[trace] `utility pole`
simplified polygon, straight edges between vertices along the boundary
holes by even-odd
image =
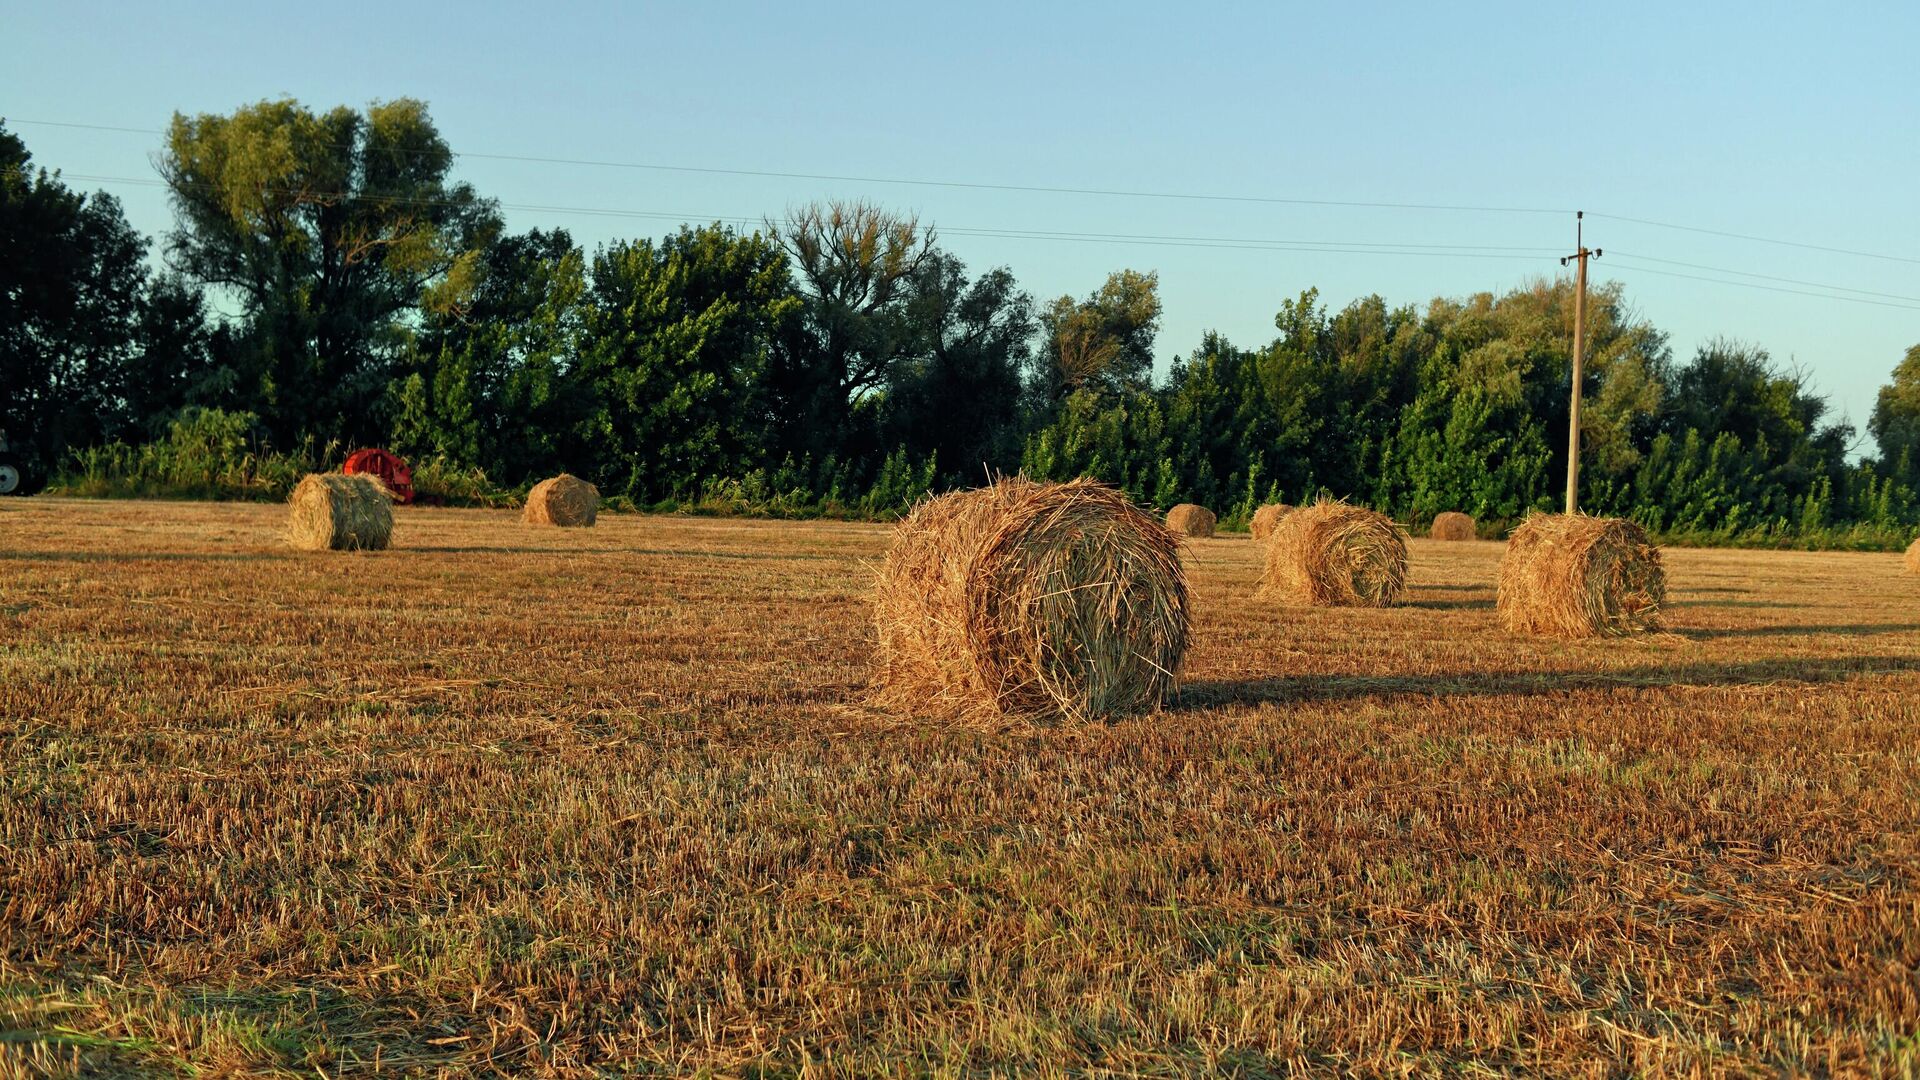
[[[1577,261],[1575,307],[1575,319],[1572,348],[1572,380],[1566,496],[1566,514],[1578,513],[1578,488],[1581,435],[1580,417],[1584,362],[1587,259],[1601,257],[1600,249],[1589,250],[1583,246],[1583,211],[1576,211],[1576,253],[1560,259],[1562,266]]]

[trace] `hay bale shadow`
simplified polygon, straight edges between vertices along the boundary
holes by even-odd
[[[1333,702],[1372,697],[1522,697],[1582,690],[1633,690],[1671,688],[1703,688],[1784,683],[1814,685],[1844,682],[1878,676],[1920,672],[1920,657],[1871,655],[1836,659],[1779,658],[1730,664],[1690,664],[1634,667],[1610,671],[1560,672],[1519,671],[1473,672],[1394,676],[1356,675],[1305,675],[1246,680],[1197,680],[1183,685],[1170,709],[1189,710],[1235,705]]]
[[[1842,634],[1850,636],[1865,636],[1920,632],[1920,624],[1883,624],[1804,625],[1800,624],[1786,624],[1770,626],[1729,628],[1686,628],[1685,635],[1695,640],[1708,639],[1780,636],[1800,636],[1824,634]]]
[[[1444,610],[1495,609],[1496,601],[1490,597],[1483,599],[1417,599],[1404,601],[1399,605],[1403,607],[1433,610]]]

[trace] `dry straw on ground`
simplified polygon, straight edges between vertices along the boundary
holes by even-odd
[[[1436,515],[1431,524],[1429,538],[1446,541],[1464,541],[1478,539],[1477,524],[1471,516],[1460,512],[1448,511]]]
[[[1250,532],[1255,540],[1267,539],[1274,531],[1281,519],[1293,511],[1294,507],[1283,503],[1274,503],[1261,506],[1252,516],[1249,523]]]
[[[527,497],[522,516],[524,522],[562,526],[594,526],[600,494],[594,485],[565,473],[534,484]]]
[[[1500,566],[1497,606],[1509,630],[1572,638],[1606,635],[1618,636],[1658,630],[1666,582],[1660,553],[1639,526],[1623,519],[1557,514],[1533,514],[1512,533]]]
[[[1324,501],[1294,510],[1279,521],[1269,539],[1266,567],[1260,592],[1261,597],[1319,606],[1388,606],[1396,601],[1405,587],[1408,560],[1406,544],[1393,522],[1383,514],[1342,502]]]
[[[1017,478],[924,501],[897,527],[876,587],[881,696],[897,706],[959,714],[1081,720],[1155,708],[1173,691],[1188,635],[1188,595],[1176,536],[1111,488],[1089,481],[1043,485]]]
[[[1213,512],[1197,504],[1186,503],[1177,505],[1168,512],[1166,518],[1166,527],[1176,533],[1191,537],[1208,538],[1214,535],[1217,518]]]
[[[1920,574],[1920,538],[1916,538],[1906,551],[1904,558],[1904,565],[1909,572]]]
[[[392,497],[385,487],[368,475],[308,474],[294,489],[289,499],[290,512],[287,539],[293,546],[307,550],[380,550],[389,547],[392,528]]]
[[[1177,711],[1104,725],[1017,725],[988,733],[847,705],[873,665],[868,583],[889,531],[840,522],[622,515],[619,543],[533,543],[516,513],[396,506],[406,572],[389,555],[256,557],[244,540],[283,529],[286,504],[0,498],[0,876],[0,1077],[349,1074],[594,1076],[901,1073],[1203,1076],[1230,1072],[1448,1075],[1477,1060],[1518,1075],[1898,1077],[1912,1073],[1920,819],[1920,585],[1891,554],[1680,548],[1664,550],[1678,648],[1562,646],[1504,630],[1492,605],[1500,545],[1423,543],[1402,607],[1382,612],[1246,604],[1265,546],[1221,543],[1185,563],[1194,625]]]

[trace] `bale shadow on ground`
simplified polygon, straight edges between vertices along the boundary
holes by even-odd
[[[1689,607],[1754,608],[1761,609],[1793,609],[1799,606],[1773,601],[1753,601],[1708,599],[1708,600],[1668,600],[1662,606],[1666,608]]]
[[[1417,609],[1440,610],[1490,609],[1496,608],[1496,600],[1490,599],[1419,599],[1404,601],[1397,606]]]
[[[144,552],[140,551],[88,552],[0,551],[0,560],[29,562],[121,563],[145,561],[190,562],[239,562],[280,561],[296,557],[304,553],[287,548],[244,553],[228,552]]]
[[[1725,628],[1686,628],[1683,632],[1688,638],[1703,639],[1781,636],[1804,636],[1826,634],[1839,634],[1859,636],[1920,632],[1920,624],[1883,624],[1814,625],[1793,624],[1753,627]]]
[[[1189,709],[1244,704],[1326,702],[1368,697],[1494,697],[1543,695],[1586,690],[1632,690],[1670,688],[1705,688],[1782,683],[1823,684],[1876,676],[1920,672],[1920,656],[1871,655],[1842,658],[1808,658],[1786,657],[1740,663],[1646,666],[1607,671],[1552,672],[1530,671],[1461,672],[1426,675],[1304,675],[1242,680],[1199,680],[1182,685],[1172,709]]]
[[[395,549],[411,552],[439,554],[542,555],[578,555],[587,554],[608,555],[633,553],[626,549],[583,547],[571,548],[557,547],[501,546],[473,545],[458,546],[438,545],[399,545]]]
[[[730,551],[693,548],[674,549],[670,548],[608,547],[553,547],[466,545],[416,545],[396,544],[393,550],[411,553],[505,555],[541,554],[609,556],[650,556],[689,559],[707,559],[760,562],[839,561],[841,556],[823,553]]]

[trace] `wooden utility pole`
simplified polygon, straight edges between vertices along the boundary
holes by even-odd
[[[1560,259],[1562,266],[1577,261],[1574,327],[1572,349],[1572,375],[1566,501],[1566,514],[1578,513],[1578,487],[1581,434],[1580,418],[1584,360],[1587,265],[1588,259],[1600,257],[1602,253],[1599,249],[1589,250],[1584,247],[1582,231],[1584,211],[1576,211],[1576,254]]]

